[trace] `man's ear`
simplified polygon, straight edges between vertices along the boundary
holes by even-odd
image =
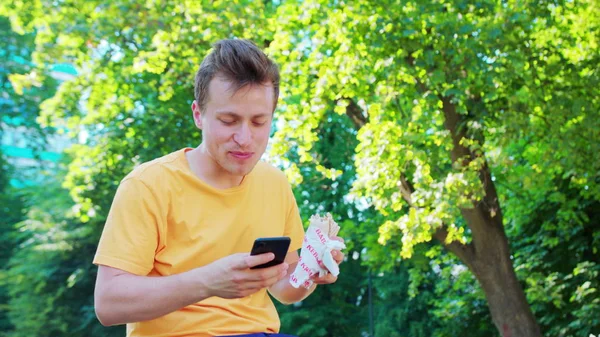
[[[194,100],[191,107],[192,108],[193,116],[194,121],[197,128],[202,129],[202,116],[200,107],[196,100]]]

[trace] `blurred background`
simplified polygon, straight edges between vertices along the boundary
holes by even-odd
[[[330,212],[340,225],[348,247],[339,282],[319,288],[309,299],[291,306],[279,306],[283,332],[302,336],[413,337],[438,336],[580,336],[600,335],[600,73],[600,4],[596,1],[359,1],[317,0],[294,1],[40,0],[3,0],[0,5],[0,336],[124,336],[124,327],[103,328],[94,316],[93,293],[96,270],[91,261],[118,183],[136,165],[201,141],[192,119],[193,76],[214,42],[223,38],[247,38],[263,48],[280,65],[282,90],[269,149],[264,159],[285,170],[292,184],[305,223],[312,214]]]

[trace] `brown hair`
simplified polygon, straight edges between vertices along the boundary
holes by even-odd
[[[279,71],[276,64],[264,54],[264,52],[252,42],[248,40],[236,39],[229,39],[225,40],[221,40],[215,43],[211,52],[203,61],[195,77],[194,94],[196,102],[198,103],[201,111],[203,111],[208,100],[209,92],[209,83],[216,75],[221,76],[232,83],[234,92],[239,90],[246,85],[260,85],[266,82],[271,82],[274,89],[274,108],[276,107],[279,94]]]

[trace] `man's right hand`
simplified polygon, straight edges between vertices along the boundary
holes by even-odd
[[[264,288],[267,288],[279,281],[287,275],[288,264],[284,263],[271,267],[260,269],[249,269],[252,267],[266,263],[274,259],[274,254],[268,253],[252,256],[247,253],[241,253],[228,256],[203,267],[197,269],[194,271],[203,274],[199,279],[203,280],[203,286],[206,290],[209,296],[216,296],[224,298],[240,298],[248,296]]]

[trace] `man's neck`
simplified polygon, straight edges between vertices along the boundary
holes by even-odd
[[[186,152],[186,157],[189,166],[193,173],[200,179],[209,185],[218,189],[226,189],[239,186],[243,180],[245,176],[235,176],[224,170],[210,154],[201,143],[201,145],[190,151]]]

